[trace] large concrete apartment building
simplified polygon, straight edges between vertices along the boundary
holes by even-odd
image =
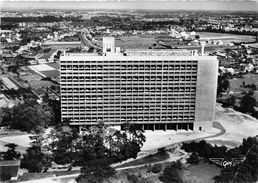
[[[62,118],[70,120],[72,125],[84,126],[95,125],[101,122],[123,128],[123,124],[128,123],[134,123],[140,128],[147,130],[176,130],[180,129],[200,131],[211,129],[214,118],[216,98],[218,63],[217,57],[211,56],[206,56],[196,51],[180,50],[128,50],[121,52],[119,48],[115,48],[114,38],[103,38],[103,54],[91,53],[66,53],[60,58],[61,86],[61,96]]]

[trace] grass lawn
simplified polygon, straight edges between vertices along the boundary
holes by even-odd
[[[123,164],[115,167],[115,168],[119,168],[133,166],[141,165],[145,164],[149,164],[165,160],[169,158],[169,156],[166,152],[166,154],[161,154],[155,153],[157,154],[152,154],[140,159],[139,159],[126,163]]]
[[[124,36],[120,38],[122,39],[116,40],[116,46],[121,47],[123,49],[148,49],[150,45],[151,47],[152,45],[152,44],[156,42],[155,37],[155,36],[146,37],[140,36]]]
[[[242,87],[241,86],[245,81],[245,85],[250,85],[254,84],[254,85],[258,86],[258,74],[253,74],[250,73],[243,75],[243,78],[238,78],[230,79],[230,90],[234,92],[243,92],[243,91],[247,92],[251,89]],[[254,96],[257,101],[258,99],[258,92],[256,91],[255,91],[253,96]]]
[[[206,163],[201,163],[198,165],[190,166],[184,170],[183,175],[184,173],[184,179],[190,181],[188,182],[203,183],[211,183],[215,182],[213,179],[213,177],[220,174],[220,172],[221,168],[220,168],[215,165],[210,164]]]
[[[258,86],[258,74],[254,74],[248,73],[250,74],[245,74],[244,73],[243,78],[235,78],[230,80],[230,90],[235,91],[243,91],[243,87],[240,87],[242,84],[244,80],[245,84],[245,85],[249,85],[254,84],[257,86]]]
[[[161,183],[158,178],[160,173],[156,174],[153,173],[148,171],[146,167],[139,167],[137,168],[125,170],[117,171],[115,176],[104,181],[103,183],[111,183],[109,182],[116,183],[131,183],[134,181],[129,181],[127,177],[128,174],[133,175],[134,175],[139,178],[138,181],[140,183],[142,177],[143,178],[145,179],[145,182],[152,183]]]
[[[77,43],[79,44],[63,44],[57,45],[59,44],[53,45],[49,45],[49,47],[51,47],[53,49],[58,50],[56,49],[61,50],[65,50],[70,48],[83,47],[85,46],[80,42]]]
[[[49,71],[39,71],[47,77],[56,78],[58,78],[60,74],[58,70],[53,70]]]
[[[231,34],[225,33],[221,33],[205,32],[196,32],[197,35],[200,35],[201,40],[203,38],[204,38],[220,39],[221,38],[223,40],[242,41],[245,42],[254,41],[254,36],[244,35]]]
[[[42,59],[49,59],[52,54],[57,50],[55,49],[51,49],[49,52],[45,53],[43,51],[43,55],[39,58]]]
[[[53,62],[51,63],[46,63],[46,65],[50,66],[56,69],[59,69],[60,68],[60,64],[57,62]]]

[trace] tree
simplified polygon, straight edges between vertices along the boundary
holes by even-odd
[[[232,95],[233,96],[228,97],[225,102],[224,102],[222,107],[234,107],[236,103],[236,97]]]
[[[18,146],[17,145],[13,143],[9,143],[9,144],[4,145],[9,148],[8,149],[3,155],[4,160],[15,160],[20,158],[21,154],[14,149]]]
[[[11,119],[12,115],[12,109],[10,108],[5,107],[7,108],[0,108],[0,126],[4,126],[8,127],[10,126],[10,122],[12,118]]]
[[[8,114],[11,116],[6,117],[5,120],[4,124],[9,126],[12,129],[17,129],[22,131],[38,133],[43,132],[44,130],[53,119],[53,115],[51,110],[48,106],[44,105],[34,104],[36,103],[30,103],[28,104],[20,104],[12,108],[10,113]]]
[[[162,168],[162,164],[156,164],[152,166],[151,172],[156,174],[161,172],[163,167]]]
[[[199,153],[193,152],[187,160],[188,163],[193,164],[199,164],[200,160],[200,158],[198,154]]]
[[[61,124],[63,124],[61,120],[61,102],[57,100],[54,100],[48,99],[47,103],[49,107],[50,106],[52,108],[54,119],[50,125],[51,126],[55,126]]]
[[[220,92],[225,92],[230,87],[230,83],[228,79],[227,80],[228,76],[229,75],[222,75],[224,76],[219,76],[218,78],[218,82],[217,95],[219,95],[222,93]]]
[[[21,163],[20,167],[28,170],[28,172],[33,173],[37,173],[42,171],[42,170],[46,171],[51,165],[51,158],[49,155],[42,153],[41,148],[40,146],[33,145],[33,146],[28,148],[26,151],[26,153],[21,161]]]
[[[94,47],[89,47],[88,52],[91,53],[94,51]]]
[[[200,36],[199,35],[195,35],[195,39],[198,40],[200,39]]]
[[[233,156],[239,158],[241,155],[244,161],[237,165],[237,166],[225,168],[221,171],[221,174],[215,177],[214,178],[214,179],[216,183],[225,182],[256,182],[258,179],[258,169],[257,171],[258,163],[258,142],[257,137],[248,137],[247,139],[243,139],[243,141],[241,145],[233,150],[228,156],[229,157],[233,155]]]
[[[110,166],[110,161],[109,161],[106,159],[95,159],[86,163],[81,169],[81,173],[76,179],[77,182],[82,183],[100,183],[115,175],[115,170],[111,167]]]
[[[0,180],[1,181],[9,181],[11,178],[11,174],[8,172],[0,172],[1,175]]]
[[[226,78],[224,81],[223,79],[222,86],[223,91],[225,91],[230,87],[230,83]]]
[[[248,95],[243,96],[243,97],[240,103],[240,108],[239,110],[244,113],[249,113],[253,114],[255,111],[254,107],[256,106],[256,99],[251,96],[247,94]]]
[[[137,141],[137,142],[140,146],[141,148],[146,140],[146,137],[143,135],[144,131],[140,128],[141,129],[137,128],[136,124],[130,123],[126,123],[125,125],[125,129],[128,136],[129,136],[129,140],[133,140]]]
[[[50,146],[49,146],[52,151],[53,160],[55,163],[64,165],[65,164],[71,164],[73,163],[76,156],[75,155],[75,143],[78,138],[79,137],[77,132],[72,128],[68,126],[63,126],[60,124],[61,125],[57,125],[51,132],[49,136],[52,142],[51,142]]]
[[[163,172],[159,178],[159,180],[165,183],[182,183],[183,181],[181,176],[179,172],[180,168],[181,169],[179,165],[181,163],[175,162],[172,163],[172,164],[166,167],[163,171]]]

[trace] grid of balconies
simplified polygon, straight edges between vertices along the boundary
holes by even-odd
[[[196,82],[197,78],[197,61],[139,61],[122,61],[65,61],[61,62],[61,85],[62,107],[62,117],[71,119],[72,122],[87,123],[95,123],[99,121],[103,121],[112,124],[119,124],[131,121],[137,123],[188,123],[194,121],[195,107]]]

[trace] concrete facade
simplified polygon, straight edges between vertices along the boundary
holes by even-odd
[[[213,56],[198,56],[196,52],[176,50],[154,50],[132,51],[133,50],[122,53],[112,53],[103,55],[85,54],[66,54],[60,57],[61,69],[60,67],[61,79],[61,95],[62,119],[66,118],[70,120],[72,125],[94,125],[103,122],[110,125],[121,125],[123,130],[123,124],[128,122],[137,124],[139,128],[147,130],[176,130],[180,129],[200,131],[207,130],[211,128],[214,117],[217,85],[218,59]]]

